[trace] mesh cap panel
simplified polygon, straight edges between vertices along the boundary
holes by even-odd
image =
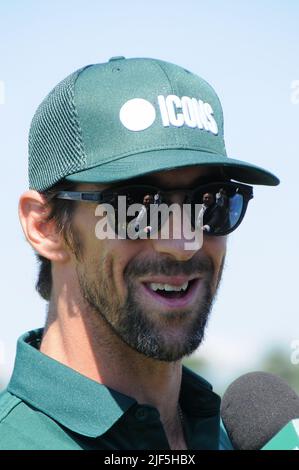
[[[82,139],[82,135],[74,100],[74,87],[76,80],[80,73],[84,69],[80,69],[67,77],[56,86],[44,100],[37,110],[32,121],[29,137],[29,186],[39,191],[44,191],[52,186],[73,170],[83,168],[86,160]]]

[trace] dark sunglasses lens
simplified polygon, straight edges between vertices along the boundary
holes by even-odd
[[[114,207],[115,213],[115,220],[112,224],[117,235],[121,236],[121,238],[148,238],[152,234],[158,231],[161,226],[161,217],[157,213],[157,218],[153,217],[150,225],[150,215],[155,213],[155,209],[161,204],[162,200],[160,193],[155,188],[146,186],[133,186],[125,188],[119,188],[112,197],[110,204]],[[127,215],[124,220],[122,216],[125,212]],[[119,206],[123,206],[123,210],[119,211]]]
[[[161,203],[167,202],[157,189],[147,186],[134,186],[118,189],[113,196],[110,203],[114,207],[115,213],[115,221],[112,221],[112,226],[116,234],[122,238],[147,238],[160,230],[166,221],[166,215],[158,210]],[[204,227],[204,232],[211,235],[224,235],[233,231],[239,224],[244,214],[244,209],[247,203],[243,192],[237,184],[233,184],[221,183],[221,185],[213,184],[200,188],[193,196],[191,203],[191,222],[194,227]],[[195,204],[201,205],[202,209],[196,210]],[[120,203],[124,205],[124,210],[119,211]]]
[[[244,214],[244,207],[245,201],[244,196],[236,185],[228,185],[218,186],[212,185],[207,187],[195,194],[193,203],[201,204],[202,208],[197,215],[195,212],[195,208],[192,209],[192,222],[193,226],[197,226],[202,225],[205,233],[212,235],[224,235],[232,231],[236,228]]]

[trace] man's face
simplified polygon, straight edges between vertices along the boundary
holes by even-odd
[[[204,193],[203,200],[203,204],[208,207],[212,205],[214,202],[214,198],[212,194],[210,193],[206,193],[205,195]]]
[[[81,256],[72,260],[77,274],[82,297],[90,308],[86,310],[96,317],[101,316],[110,326],[111,331],[133,349],[149,357],[164,361],[176,361],[193,352],[202,341],[208,316],[220,279],[225,255],[226,237],[204,236],[203,246],[197,251],[184,250],[186,239],[149,239],[127,240],[110,239],[100,240],[95,237],[95,226],[99,219],[95,215],[95,206],[81,203],[74,215],[73,226],[81,240],[82,250]],[[142,181],[168,190],[178,188],[191,188],[211,175],[211,170],[203,169],[186,168],[153,174]],[[81,184],[77,190],[101,190],[108,186]],[[182,203],[183,194],[178,194],[173,197],[173,202]]]
[[[143,200],[143,204],[146,208],[149,207],[152,202],[152,199],[150,195],[146,195]]]

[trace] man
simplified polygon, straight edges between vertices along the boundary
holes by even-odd
[[[216,204],[221,207],[227,207],[227,202],[228,202],[226,193],[224,189],[222,188],[221,187],[219,191],[216,195]]]
[[[203,230],[212,234],[216,233],[219,227],[227,226],[228,220],[228,211],[226,207],[222,207],[215,202],[214,194],[210,193],[206,193],[203,197],[203,203],[202,207],[203,215]]]
[[[140,211],[135,221],[135,231],[138,232],[141,230],[145,231],[146,233],[152,229],[149,225],[150,207],[153,202],[154,199],[152,195],[148,194],[146,195],[145,195],[143,199],[143,203]]]
[[[258,167],[227,157],[223,137],[222,109],[215,91],[202,79],[180,67],[158,60],[115,57],[107,63],[88,66],[70,75],[53,90],[40,106],[32,122],[29,141],[29,170],[30,190],[21,195],[19,213],[24,233],[41,262],[37,290],[48,302],[48,314],[45,327],[25,334],[19,339],[14,372],[7,389],[0,399],[0,447],[4,449],[216,449],[230,447],[221,428],[219,414],[220,400],[206,381],[181,366],[182,358],[192,353],[201,343],[210,310],[221,276],[226,251],[226,236],[240,224],[252,194],[252,188],[241,183],[276,185],[279,181],[274,175]],[[169,214],[169,237],[159,236],[161,224],[146,238],[131,239],[118,233],[119,219],[105,238],[97,225],[106,219],[101,211],[105,202],[114,208],[116,199],[130,199],[130,204],[142,202],[144,195],[154,196],[157,192],[168,205],[191,206],[190,219],[194,228],[195,209],[207,192],[216,195],[221,187],[232,200],[238,194],[233,224],[227,229],[220,228],[216,236],[203,232],[203,246],[186,249],[185,231],[178,239],[172,235],[178,217]],[[123,224],[129,228],[130,216]]]

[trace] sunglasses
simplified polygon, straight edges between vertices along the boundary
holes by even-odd
[[[190,211],[189,215],[192,227],[196,229],[199,225],[199,219],[203,230],[207,235],[223,236],[232,232],[239,226],[243,219],[248,205],[249,200],[253,198],[253,187],[230,181],[203,184],[192,189],[181,189],[165,190],[155,186],[147,185],[134,185],[109,188],[102,191],[60,191],[53,196],[58,199],[105,204],[109,204],[113,207],[115,220],[112,227],[117,234],[134,222],[136,231],[150,228],[150,235],[159,231],[169,216],[169,212],[165,215],[161,209],[163,204],[169,207],[173,202],[173,196],[181,193],[184,197],[183,204],[190,204]],[[133,215],[125,214],[125,220],[120,218],[118,201],[120,196],[124,197],[127,205],[137,204],[138,208]],[[150,216],[156,212],[156,224],[151,224]]]

